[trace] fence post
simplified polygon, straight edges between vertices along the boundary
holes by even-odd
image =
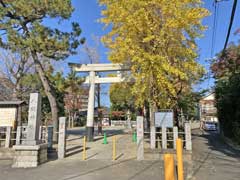
[[[5,144],[5,148],[9,148],[10,147],[11,137],[11,127],[9,126],[7,127],[6,128],[6,135]]]
[[[176,142],[178,138],[178,127],[174,126],[176,127],[173,127],[173,143],[174,141],[173,146],[175,150],[176,148]]]
[[[191,133],[191,128],[189,123],[185,123],[185,128],[184,126],[185,131],[185,135],[186,149],[187,150],[191,151],[192,150],[192,146]]]
[[[16,138],[16,145],[20,145],[21,143],[21,128],[23,127],[19,126],[17,127]]]
[[[150,129],[150,145],[151,149],[155,149],[156,147],[156,130],[155,126],[151,126]]]
[[[59,159],[63,159],[65,157],[66,147],[66,117],[60,117],[59,120],[59,128],[58,143],[58,157]]]
[[[144,132],[143,117],[141,116],[137,116],[137,160],[143,160],[144,158]]]
[[[162,149],[167,149],[167,136],[166,127],[162,127]]]

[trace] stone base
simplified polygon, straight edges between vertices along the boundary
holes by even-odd
[[[23,145],[19,145],[13,146],[13,149],[15,149],[15,154],[13,159],[13,163],[12,167],[15,168],[24,168],[37,167],[38,165],[47,161],[47,144],[40,144],[38,145],[31,146]]]
[[[94,140],[94,127],[86,127],[87,137],[87,141],[89,142],[93,142]]]

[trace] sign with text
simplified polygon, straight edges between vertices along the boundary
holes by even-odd
[[[172,128],[173,126],[173,111],[171,110],[164,110],[166,111],[155,112],[155,127],[165,127],[169,128],[167,127]]]
[[[10,126],[13,127],[16,119],[16,113],[17,109],[15,108],[0,108],[0,126],[2,127],[6,126]]]

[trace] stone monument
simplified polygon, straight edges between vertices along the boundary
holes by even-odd
[[[58,140],[59,138],[58,143],[58,159],[63,159],[65,157],[66,149],[66,117],[60,117],[59,120],[59,133]]]
[[[20,168],[21,167],[25,168],[32,167],[37,167],[38,165],[47,161],[47,147],[48,147],[47,143],[42,143],[39,139],[39,131],[41,119],[41,97],[39,93],[31,93],[30,96],[28,120],[27,133],[27,137],[25,141],[21,144],[12,147],[15,149],[15,154],[12,167]]]

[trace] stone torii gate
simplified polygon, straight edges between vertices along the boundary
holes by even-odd
[[[79,72],[85,72],[89,73],[89,76],[87,76],[84,83],[89,84],[90,84],[89,93],[88,105],[87,118],[86,130],[87,132],[87,140],[89,141],[93,141],[94,139],[94,115],[95,97],[94,99],[95,93],[95,84],[102,83],[114,83],[125,82],[129,81],[129,76],[128,78],[123,76],[121,72],[124,71],[128,71],[131,69],[127,66],[122,64],[83,64],[69,63],[69,65],[74,71]],[[112,71],[117,71],[117,76],[115,77],[102,77],[96,76],[96,72],[110,72]]]

